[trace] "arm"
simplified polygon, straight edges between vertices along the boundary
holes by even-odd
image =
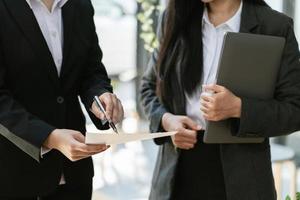
[[[4,64],[2,51],[0,51],[0,134],[18,147],[33,158],[38,161],[40,160],[40,154],[41,148],[44,142],[50,134],[50,133],[56,128],[52,126],[34,116],[25,110],[26,109],[14,99],[13,96],[7,87],[5,82],[7,74],[6,73],[6,68]],[[1,42],[0,44],[0,48],[1,50]]]
[[[148,117],[150,121],[150,132],[173,131],[177,131],[177,134],[170,139],[170,137],[156,139],[154,140],[156,144],[161,145],[167,142],[173,142],[173,145],[178,148],[187,150],[192,149],[197,142],[197,131],[201,130],[201,127],[191,119],[189,117],[185,116],[174,115],[168,112],[166,108],[161,103],[156,93],[156,89],[157,85],[155,67],[156,63],[157,49],[152,56],[152,59],[150,60],[148,68],[144,75],[142,80],[141,91],[141,101],[143,105],[145,112]]]
[[[300,63],[299,58],[300,58],[298,46],[293,30],[292,22],[289,22],[285,30],[286,44],[282,59],[282,62],[277,81],[274,99],[270,100],[263,100],[246,98],[242,97],[240,98],[231,93],[228,89],[217,85],[205,86],[205,89],[214,91],[216,93],[211,96],[202,96],[202,110],[206,119],[212,121],[217,121],[231,118],[232,122],[232,129],[233,135],[241,137],[271,137],[289,134],[300,129]]]
[[[159,132],[164,131],[164,130],[161,123],[163,115],[167,113],[167,111],[160,101],[156,93],[157,87],[157,78],[156,65],[158,57],[159,51],[160,50],[156,49],[155,50],[152,55],[148,64],[148,66],[142,78],[140,92],[141,97],[140,95],[142,105],[144,109],[145,113],[148,118],[150,122],[150,131],[153,132]],[[160,39],[162,36],[162,30],[164,18],[165,13],[160,21],[161,21],[160,26],[159,24],[157,34]],[[166,138],[161,138],[163,139],[157,139],[155,140],[156,144],[162,144],[166,142]]]
[[[100,96],[105,93],[113,93],[112,87],[110,83],[110,79],[108,77],[107,72],[102,62],[102,52],[100,48],[93,18],[94,14],[94,9],[89,1],[89,20],[91,28],[92,36],[92,45],[89,51],[89,57],[87,60],[86,67],[83,76],[83,82],[81,86],[80,95],[81,99],[87,110],[91,119],[94,123],[99,129],[107,129],[108,127],[107,125],[103,126],[98,118],[96,118],[94,114],[90,111],[92,107],[93,101],[94,96]]]
[[[159,50],[156,48],[149,62],[148,67],[142,79],[141,90],[141,101],[143,105],[145,112],[148,117],[150,121],[150,132],[172,131],[176,131],[178,133],[171,137],[155,139],[155,144],[161,145],[167,142],[172,143],[176,148],[188,150],[193,149],[197,141],[197,132],[201,130],[201,126],[200,126],[195,122],[187,116],[177,115],[170,114],[157,95],[157,77],[158,73],[156,70],[157,61]],[[158,37],[162,38],[164,23],[165,13],[163,13],[158,30]]]
[[[300,129],[300,59],[299,48],[293,30],[293,23],[291,20],[286,29],[286,45],[282,59],[282,64],[279,72],[279,76],[275,93],[275,98],[272,100],[262,100],[242,98],[242,102],[241,117],[236,127],[236,135],[243,137],[247,136],[246,133],[254,134],[252,136],[263,137],[273,137],[288,134],[296,131]]]

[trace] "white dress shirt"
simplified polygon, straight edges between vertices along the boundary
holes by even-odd
[[[28,4],[32,10],[38,23],[45,40],[52,55],[57,71],[59,77],[62,65],[63,55],[63,27],[62,12],[62,8],[68,0],[52,0],[54,1],[52,9],[51,8],[51,12],[41,0],[26,0]],[[41,151],[41,157],[50,151],[52,151],[48,149],[42,148]],[[64,176],[62,173],[60,184],[65,184]]]
[[[216,78],[221,51],[225,33],[228,32],[239,32],[240,28],[241,21],[241,17],[243,2],[241,1],[240,7],[233,17],[224,23],[215,27],[210,21],[208,15],[208,11],[205,7],[202,23],[202,29],[203,35],[202,39],[203,43],[203,67],[202,84],[206,85],[209,84],[216,84]],[[206,128],[206,120],[204,119],[202,111],[200,109],[201,107],[200,98],[202,91],[201,85],[198,90],[192,95],[186,94],[186,111],[187,115],[204,129]]]
[[[50,11],[41,0],[26,0],[33,12],[35,16],[40,28],[47,43],[49,49],[51,53],[55,64],[57,69],[58,75],[60,75],[63,57],[63,30],[62,9],[63,5],[69,0],[54,0],[53,6],[50,13]]]

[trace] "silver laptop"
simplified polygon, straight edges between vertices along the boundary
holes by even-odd
[[[283,51],[285,44],[285,39],[280,37],[268,36],[243,33],[232,33],[230,32],[225,35],[222,52],[219,63],[219,67],[217,77],[217,84],[225,87],[238,96],[265,100],[273,98],[278,74],[281,62]],[[232,136],[231,127],[231,119],[218,122],[209,122],[204,136],[204,142],[207,143],[260,143],[264,141],[264,138],[245,138]]]

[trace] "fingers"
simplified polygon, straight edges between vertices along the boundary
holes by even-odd
[[[80,133],[76,134],[74,136],[75,142],[74,140],[72,145],[71,143],[71,149],[75,151],[78,151],[86,153],[100,152],[107,149],[107,145],[104,144],[90,145],[85,144],[85,137]]]
[[[204,119],[208,121],[213,121],[215,122],[227,119],[229,118],[217,112],[210,112],[204,109],[202,109]]]
[[[107,147],[103,148],[101,148],[97,150],[93,151],[89,150],[90,151],[79,149],[78,150],[74,149],[72,153],[73,156],[85,157],[89,157],[105,151],[109,148]]]
[[[202,107],[208,108],[206,109],[212,108],[213,105],[214,104],[208,101],[206,101],[202,99],[200,101]]]
[[[81,133],[77,132],[76,131],[73,135],[74,140],[70,142],[69,153],[72,161],[74,157],[75,158],[84,158],[89,157],[96,154],[100,153],[107,150],[110,147],[104,144],[90,145],[85,144],[85,138]]]
[[[88,153],[83,153],[79,151],[78,152],[74,151],[68,158],[72,161],[74,162],[79,160],[87,158],[93,156],[102,152],[105,151],[105,150],[101,151],[100,151]]]
[[[195,131],[190,130],[186,129],[181,129],[176,135],[172,137],[173,142],[176,147],[183,149],[188,149],[186,150],[193,148],[197,142],[197,132]]]
[[[114,123],[118,123],[119,122],[123,119],[124,115],[124,112],[123,107],[120,100],[116,98],[115,97],[114,106],[114,110],[113,117],[112,119]]]
[[[112,120],[114,106],[112,94],[110,93],[105,93],[99,97],[100,101],[103,103],[104,103],[105,110],[106,112],[106,116],[108,120]]]
[[[57,129],[51,133],[47,140],[49,140],[49,144],[48,146],[53,149],[55,149],[59,151],[66,156],[69,160],[74,161],[92,156],[93,155],[100,153],[108,149],[110,147],[108,146],[103,144],[97,145],[89,145],[85,144],[85,138],[83,134],[79,132],[74,130],[62,129]]]
[[[105,151],[109,148],[108,146],[104,145],[89,145],[83,144],[79,142],[75,143],[74,143],[70,146],[69,155],[69,159],[73,161],[78,161],[76,160],[81,159],[89,157]]]
[[[124,115],[124,112],[123,107],[120,100],[119,100],[115,94],[109,93],[105,93],[99,97],[100,101],[103,102],[103,103],[105,107],[106,113],[108,120],[112,120],[114,123],[118,123],[119,122],[123,119]]]
[[[85,138],[84,135],[79,132],[75,132],[73,135],[74,139],[80,143],[84,143],[85,142]]]
[[[197,142],[197,138],[192,138],[181,136],[176,136],[174,139],[175,142],[178,143],[185,143],[196,144]]]
[[[73,162],[74,162],[84,159],[89,157],[79,156],[76,156],[68,158]]]
[[[168,113],[163,116],[162,123],[165,130],[172,131],[177,131],[176,135],[172,136],[172,140],[174,145],[180,148],[187,149],[193,148],[194,146],[197,142],[197,132],[202,129],[201,128],[198,124],[188,117],[187,116],[183,116],[168,114]]]
[[[115,123],[118,121],[119,111],[120,113],[118,103],[119,101],[116,96],[113,96],[111,100],[113,105],[113,111],[111,116],[111,120]]]
[[[183,117],[183,121],[184,125],[186,125],[187,128],[198,131],[201,130],[201,126],[198,125],[198,124],[188,117]]]
[[[203,106],[201,106],[200,110],[201,110],[203,114],[208,114],[209,113],[209,109],[207,107]]]
[[[182,142],[178,143],[176,143],[175,147],[176,145],[176,147],[181,149],[188,150],[193,149],[195,146],[195,144],[186,143]]]
[[[85,153],[90,154],[88,153],[100,152],[106,150],[108,147],[107,146],[102,144],[100,145],[89,145],[81,143],[78,143],[72,148],[76,151]]]
[[[201,98],[201,103],[204,102],[210,103],[214,103],[215,101],[215,97],[202,95]]]
[[[218,85],[215,84],[211,85],[205,85],[202,87],[206,90],[215,92],[216,93],[223,92],[227,89],[225,87]]]
[[[241,100],[237,97],[229,90],[222,86],[218,85],[206,85],[208,86],[204,86],[205,90],[211,90],[217,93],[211,96],[207,96],[203,95],[201,97],[201,108],[200,108],[203,113],[204,118],[209,121],[218,121],[230,118],[231,117],[239,117],[241,112]]]
[[[201,101],[200,99],[201,105],[200,110],[206,115],[214,113],[216,110],[217,112],[217,95],[218,94],[214,95],[214,97],[205,96],[201,96]],[[205,119],[207,119],[206,117]]]
[[[106,119],[105,118],[105,115],[102,113],[98,107],[95,102],[93,102],[92,107],[90,111],[98,118],[102,120]]]
[[[124,117],[124,109],[120,100],[118,101],[118,105],[121,115],[120,113],[120,117],[118,121],[122,121],[122,120]]]
[[[209,121],[217,121],[219,120],[218,115],[219,112],[216,110],[215,110],[213,106],[208,103],[202,103],[202,105],[200,109],[202,112],[204,118]]]
[[[188,150],[192,148],[194,148],[194,147],[196,143],[195,141],[189,142],[191,141],[187,141],[184,137],[172,136],[172,140],[175,147],[182,149]]]
[[[197,139],[197,131],[187,129],[183,128],[184,129],[179,130],[179,134],[177,134],[177,136],[181,136],[195,140]]]

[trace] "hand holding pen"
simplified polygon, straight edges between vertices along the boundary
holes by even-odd
[[[106,120],[108,121],[111,128],[116,132],[117,132],[117,130],[115,126],[115,124],[120,122],[123,118],[124,114],[123,107],[120,100],[117,97],[117,96],[111,93],[104,93],[99,97],[95,96],[94,99],[91,110],[95,116],[101,120]]]

